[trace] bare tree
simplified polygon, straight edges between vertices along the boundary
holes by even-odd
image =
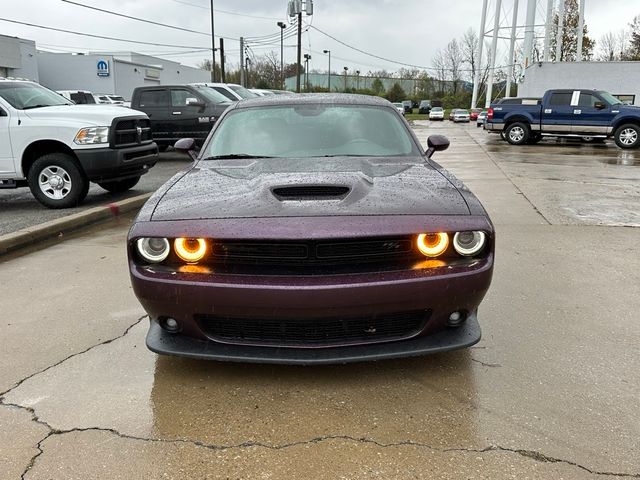
[[[612,61],[616,59],[616,53],[618,44],[618,40],[617,35],[610,31],[606,34],[601,37],[598,43],[599,44],[597,60],[602,61]]]
[[[475,77],[476,70],[478,67],[476,57],[479,43],[478,36],[472,28],[469,28],[464,34],[460,42],[464,59],[463,62],[469,66],[469,78],[472,82]]]
[[[444,55],[442,50],[438,49],[434,57],[432,62],[435,72],[435,76],[439,83],[439,91],[443,92],[445,88],[445,83],[447,79],[447,63]]]
[[[458,89],[458,85],[461,79],[461,71],[464,60],[463,52],[457,40],[453,38],[447,45],[443,53],[446,67],[453,86],[453,93],[456,94]]]

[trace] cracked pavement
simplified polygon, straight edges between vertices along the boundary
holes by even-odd
[[[124,247],[128,219],[56,245],[0,263],[0,280],[3,290],[3,332],[0,349],[0,479],[43,479],[220,478],[543,479],[640,478],[640,325],[636,319],[640,304],[640,229],[640,200],[634,204],[639,169],[617,161],[620,151],[612,147],[558,145],[550,142],[517,150],[468,126],[415,126],[421,140],[436,129],[452,138],[452,148],[436,158],[476,192],[492,215],[499,236],[493,287],[479,311],[484,340],[469,350],[424,357],[372,363],[315,367],[227,364],[156,356],[144,347],[147,320],[130,289]]]

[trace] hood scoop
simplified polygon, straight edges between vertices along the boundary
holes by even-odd
[[[345,198],[350,191],[350,188],[346,186],[328,185],[298,185],[296,186],[286,186],[273,188],[272,193],[278,200],[283,201],[314,200],[339,200]]]

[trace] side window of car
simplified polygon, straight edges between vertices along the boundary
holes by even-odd
[[[590,93],[581,93],[579,98],[579,102],[578,104],[579,106],[590,107],[594,107],[596,102],[600,101],[597,97]]]
[[[196,95],[192,92],[187,90],[181,89],[171,89],[171,107],[184,107],[188,105],[188,101],[193,100],[199,100]]]
[[[552,93],[550,100],[550,105],[559,106],[570,106],[572,98],[572,93],[568,92],[566,93]]]
[[[229,99],[235,101],[237,100],[230,92],[223,88],[219,87],[212,87],[214,90],[220,93]]]
[[[141,92],[140,99],[140,107],[159,107],[168,106],[168,101],[166,93],[166,90],[158,89],[160,90],[148,90]]]

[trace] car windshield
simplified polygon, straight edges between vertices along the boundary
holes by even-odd
[[[245,99],[254,98],[260,96],[256,94],[239,85],[226,85],[241,97],[241,98]]]
[[[609,105],[620,105],[624,103],[620,101],[620,100],[608,92],[604,91],[600,91],[599,94]]]
[[[456,110],[456,114],[464,115],[468,115],[470,113],[466,110],[460,109],[458,110]]]
[[[236,157],[287,157],[296,158],[350,156],[413,156],[421,154],[405,126],[392,110],[385,107],[346,105],[305,104],[301,105],[267,106],[235,110],[224,117],[203,152],[202,158],[209,159]]]
[[[230,99],[224,95],[213,89],[208,87],[203,87],[197,89],[200,94],[210,101],[216,103],[230,102]]]
[[[443,110],[443,108],[441,107],[433,107],[432,110],[432,112],[442,112]]]
[[[36,84],[24,82],[10,82],[8,83],[0,82],[0,96],[11,105],[15,108],[20,110],[34,108],[63,105],[72,105],[73,103],[69,101],[59,94]]]
[[[109,96],[110,99],[114,101],[124,102],[124,98],[121,96]]]

